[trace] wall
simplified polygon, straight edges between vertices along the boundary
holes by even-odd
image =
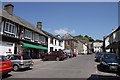
[[[4,54],[5,55],[10,54],[8,53],[14,54],[14,48],[15,44],[10,42],[3,42],[3,40],[0,46],[0,50],[1,48],[0,53],[0,54]],[[11,49],[11,52],[9,52],[9,49]]]

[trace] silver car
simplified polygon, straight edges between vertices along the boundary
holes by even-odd
[[[8,55],[8,60],[9,58],[12,62],[14,72],[15,71],[17,71],[22,68],[28,68],[32,67],[34,63],[33,64],[32,58],[28,55],[23,55],[15,54],[11,54],[13,55]]]

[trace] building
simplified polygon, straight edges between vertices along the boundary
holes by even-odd
[[[102,50],[103,42],[93,42],[93,48],[95,53],[98,52],[102,52]]]
[[[40,30],[42,26],[42,22],[38,22],[37,25],[37,27],[33,25],[25,20],[19,17],[14,14],[13,15],[14,7],[12,4],[8,4],[4,6],[4,9],[0,8],[0,12],[3,12],[1,13],[0,14],[0,34],[1,38],[0,43],[1,41],[0,47],[1,51],[0,53],[7,55],[8,54],[27,54],[31,55],[32,58],[39,58],[40,56],[40,54],[47,52],[48,48],[48,36],[45,34]]]
[[[88,41],[83,39],[77,38],[76,38],[78,43],[77,46],[78,54],[87,54],[88,52]]]
[[[64,41],[60,35],[58,35],[56,36],[43,30],[42,30],[48,37],[48,52],[57,50],[58,52],[59,49],[63,50],[64,48]]]
[[[94,51],[93,42],[88,42],[88,52],[89,54],[94,53]]]
[[[108,51],[109,49],[109,52],[113,52],[117,54],[120,59],[120,26],[110,34],[109,35],[105,37],[105,47]]]
[[[64,47],[65,49],[69,49],[73,51],[74,52],[78,52],[77,48],[78,44],[77,40],[71,35],[68,33],[66,33],[63,37],[64,43]]]

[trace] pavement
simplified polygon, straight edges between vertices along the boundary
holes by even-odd
[[[41,59],[32,59],[34,63],[38,63],[39,62],[43,60]]]

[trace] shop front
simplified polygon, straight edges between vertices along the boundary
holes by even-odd
[[[23,54],[27,53],[33,58],[31,59],[36,59],[41,58],[41,54],[43,54],[47,52],[48,48],[41,45],[35,45],[27,43],[22,42],[22,52]]]

